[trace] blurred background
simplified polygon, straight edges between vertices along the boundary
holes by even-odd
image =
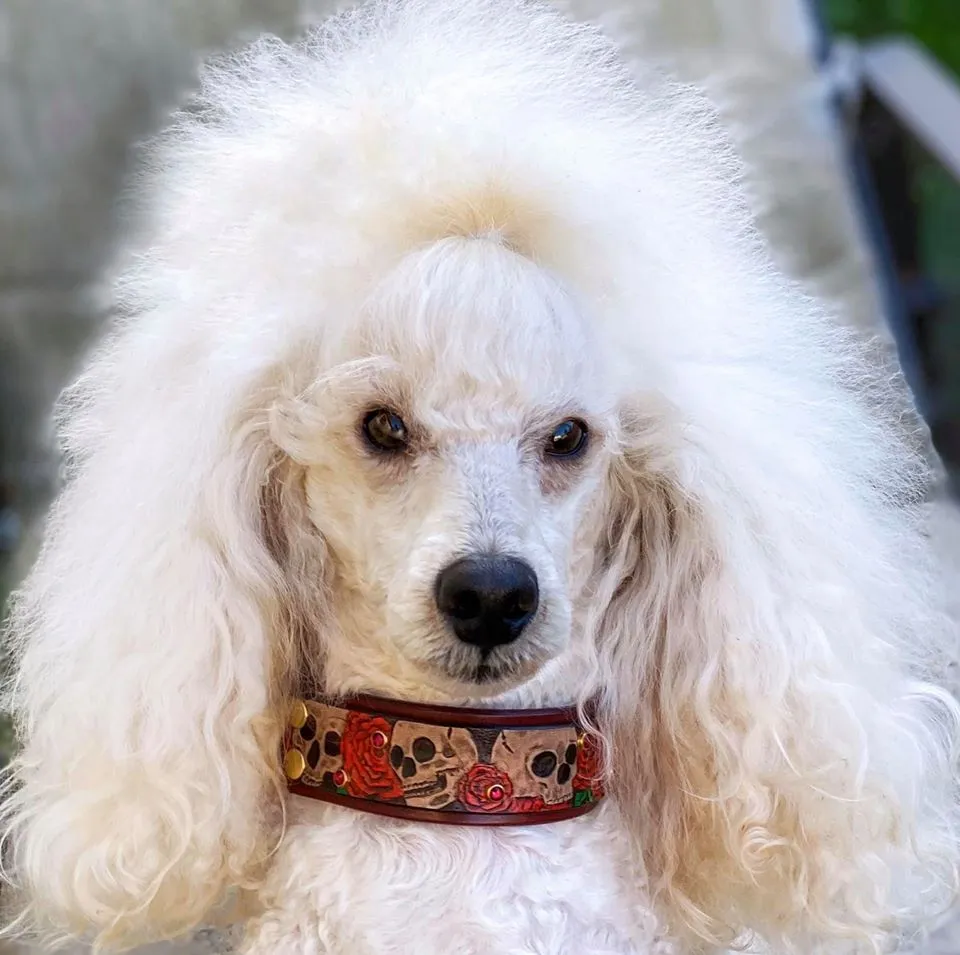
[[[838,319],[874,344],[877,361],[904,372],[902,423],[933,463],[938,479],[930,486],[931,534],[960,525],[949,494],[960,486],[960,0],[555,0],[577,17],[601,20],[629,57],[654,62],[709,91],[742,152],[756,218],[783,270],[832,307]],[[190,93],[202,57],[234,47],[265,31],[290,38],[335,8],[338,0],[0,0],[0,600],[4,600],[35,552],[39,519],[56,489],[59,468],[49,420],[53,401],[110,315],[110,293],[102,278],[117,238],[116,204],[137,165],[137,148]],[[925,955],[960,955],[960,917],[916,944]],[[229,937],[205,930],[181,950],[197,953],[230,948]],[[957,615],[960,611],[960,546],[947,542],[944,551],[957,569]],[[0,718],[0,761],[8,758],[14,743]]]

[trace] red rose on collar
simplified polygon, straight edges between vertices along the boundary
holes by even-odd
[[[460,780],[458,791],[459,801],[470,810],[485,812],[505,812],[510,810],[513,788],[509,776],[493,765],[477,763]]]
[[[389,744],[392,728],[390,723],[384,718],[351,711],[347,717],[341,740],[341,750],[345,777],[344,786],[351,796],[376,798],[385,800],[402,798],[403,790],[401,782],[389,760]]]
[[[602,753],[601,742],[594,734],[584,733],[578,742],[577,765],[577,770],[572,782],[574,792],[585,790],[592,792],[595,799],[601,798],[604,794],[602,778]]]

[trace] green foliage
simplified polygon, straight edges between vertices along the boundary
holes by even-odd
[[[890,34],[910,34],[926,46],[941,63],[960,75],[960,0],[821,0],[828,21],[835,32],[850,34],[860,38],[869,38]]]

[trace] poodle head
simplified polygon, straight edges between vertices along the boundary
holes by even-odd
[[[400,694],[442,693],[457,698],[485,696],[524,684],[548,662],[569,652],[575,604],[584,584],[584,558],[597,527],[587,516],[602,487],[612,404],[601,383],[596,352],[573,300],[552,277],[493,237],[447,238],[407,257],[377,286],[343,336],[328,345],[324,371],[296,398],[279,406],[273,418],[275,441],[300,467],[309,518],[326,552],[331,621],[310,623],[323,643],[326,689],[360,688]]]

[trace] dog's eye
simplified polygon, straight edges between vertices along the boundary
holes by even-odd
[[[367,414],[363,420],[362,428],[365,436],[373,446],[380,450],[396,452],[404,450],[408,443],[408,436],[406,427],[402,419],[395,413],[387,409],[375,409]]]
[[[588,429],[585,423],[577,419],[568,419],[559,424],[550,435],[545,450],[548,455],[555,457],[569,457],[577,455],[585,449],[587,443]]]

